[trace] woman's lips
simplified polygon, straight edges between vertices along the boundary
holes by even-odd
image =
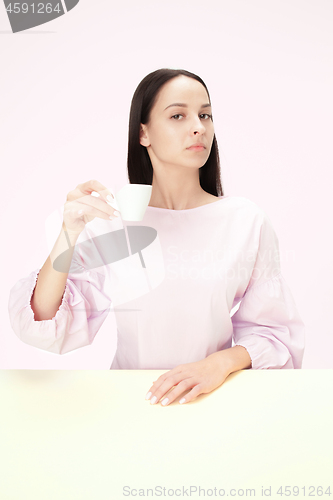
[[[189,150],[194,151],[202,151],[206,148],[203,146],[192,146],[190,148],[186,148]]]

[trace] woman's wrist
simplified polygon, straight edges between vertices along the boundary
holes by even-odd
[[[252,361],[250,356],[248,352],[245,347],[238,345],[219,351],[217,353],[213,353],[219,355],[224,367],[226,367],[229,374],[240,370],[252,368]]]

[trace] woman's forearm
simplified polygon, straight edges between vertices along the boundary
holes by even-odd
[[[53,318],[58,310],[62,300],[70,267],[75,244],[79,235],[66,233],[64,225],[56,242],[49,256],[45,262],[39,273],[31,301],[31,307],[34,313],[34,317],[36,321],[49,320]],[[55,259],[62,254],[66,257],[61,261],[61,271],[55,270],[53,266]],[[69,248],[69,241],[71,245]]]

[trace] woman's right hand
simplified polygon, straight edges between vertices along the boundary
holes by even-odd
[[[114,197],[110,191],[106,187],[96,180],[91,180],[84,183],[80,184],[73,190],[68,193],[66,202],[64,206],[63,223],[63,228],[72,234],[76,234],[79,235],[83,230],[86,224],[91,221],[96,217],[97,217],[107,220],[113,219],[119,215],[114,215],[115,210],[107,203],[112,201]],[[98,193],[99,197],[91,196],[92,191]]]

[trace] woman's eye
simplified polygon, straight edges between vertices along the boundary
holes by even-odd
[[[184,116],[180,114],[175,114],[177,115],[174,115],[170,118],[176,119],[174,120],[178,121],[180,120],[176,117]],[[212,119],[212,115],[208,114],[203,114],[199,115],[202,117],[203,116],[209,117],[205,119],[210,119],[208,118]]]

